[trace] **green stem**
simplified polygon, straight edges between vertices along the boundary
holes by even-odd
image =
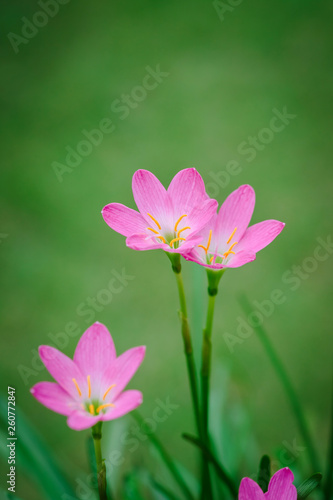
[[[329,440],[330,438],[328,457],[327,473],[326,477],[325,492],[325,500],[331,500],[331,498],[333,490],[333,397],[332,399],[332,412],[331,417],[330,436]]]
[[[97,477],[99,496],[100,500],[107,500],[106,485],[106,473],[105,464],[102,458],[101,443],[102,434],[101,432],[102,426],[102,422],[98,422],[95,426],[92,427],[92,435],[94,442],[97,470]]]
[[[167,254],[171,261],[173,270],[176,278],[179,296],[180,308],[181,329],[187,366],[188,375],[190,384],[191,395],[193,408],[197,430],[199,436],[202,436],[200,412],[198,392],[198,386],[192,342],[189,325],[186,301],[183,281],[181,272],[180,255],[168,253]]]
[[[188,500],[193,500],[193,496],[191,492],[179,471],[174,462],[158,438],[154,433],[150,433],[146,435],[160,455],[167,468],[183,492],[185,496]],[[141,427],[144,423],[144,419],[138,411],[133,411],[132,415]]]
[[[202,441],[209,447],[209,404],[210,382],[211,367],[212,345],[211,339],[212,335],[213,322],[216,294],[217,296],[219,283],[224,271],[217,271],[207,270],[208,284],[208,305],[206,323],[203,333],[202,352],[201,377],[202,417],[203,437]],[[206,460],[205,454],[203,454],[203,492],[209,488],[210,480],[209,466]],[[202,496],[204,499],[204,494]]]
[[[304,440],[312,467],[314,471],[320,471],[320,466],[315,447],[305,418],[295,390],[284,367],[284,366],[275,350],[273,345],[264,329],[260,324],[255,329],[262,344],[275,370],[288,397],[296,419],[297,420],[300,432]],[[246,297],[242,296],[240,301],[245,314],[249,315],[252,311],[251,305]]]

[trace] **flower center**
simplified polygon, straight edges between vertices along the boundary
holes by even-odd
[[[232,243],[232,244],[227,251],[222,254],[217,253],[213,254],[209,251],[210,246],[212,238],[212,230],[210,230],[209,233],[207,245],[206,247],[203,245],[198,245],[198,247],[202,248],[205,252],[207,260],[207,263],[214,264],[218,263],[222,263],[230,254],[235,254],[235,250],[234,252],[233,249],[238,242],[236,242]],[[233,238],[237,230],[236,226],[235,228],[229,237],[226,243],[229,245]]]
[[[87,377],[88,397],[89,401],[81,405],[83,409],[86,409],[91,415],[95,416],[99,414],[103,409],[110,407],[114,407],[115,405],[111,403],[104,403],[98,400],[94,401],[91,400],[91,379],[89,374]],[[82,397],[82,392],[75,378],[72,379],[72,380],[77,390],[79,397]],[[117,385],[112,383],[105,392],[102,399],[104,401],[111,389]]]
[[[183,214],[176,222],[174,228],[174,233],[170,235],[171,234],[163,236],[159,233],[162,229],[160,224],[156,218],[151,215],[152,214],[147,213],[147,214],[157,226],[158,230],[150,227],[146,228],[154,234],[156,239],[161,239],[162,243],[167,244],[172,248],[178,248],[181,241],[186,241],[186,237],[180,236],[183,231],[192,229],[188,226],[178,229],[178,227],[183,218],[187,217],[187,214]]]

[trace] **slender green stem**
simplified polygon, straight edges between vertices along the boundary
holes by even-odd
[[[325,500],[331,500],[333,489],[333,396],[332,399],[332,407],[331,422],[330,431],[329,446],[328,457],[327,472],[326,476],[325,493]]]
[[[171,261],[173,270],[176,278],[179,296],[180,310],[181,329],[187,366],[188,375],[190,384],[192,402],[196,425],[199,436],[203,435],[202,434],[201,420],[200,413],[197,378],[192,342],[189,325],[186,301],[183,281],[181,271],[180,255],[176,254],[166,253]]]
[[[155,433],[150,433],[146,435],[159,454],[170,473],[188,500],[193,500],[193,496],[189,488],[184,480],[182,476],[179,472],[173,460],[161,442],[158,438]],[[144,419],[137,410],[131,413],[141,427],[144,423]]]
[[[97,474],[98,488],[100,500],[107,500],[106,485],[106,473],[105,464],[102,458],[101,443],[102,433],[101,435],[102,422],[98,422],[92,429],[92,435],[94,442],[97,470]]]
[[[202,390],[202,413],[203,431],[205,442],[208,442],[208,430],[209,408],[210,375],[211,371],[211,364],[212,344],[211,340],[215,302],[216,295],[209,295],[206,325],[203,333],[202,356],[201,378]]]
[[[315,447],[305,418],[296,392],[291,382],[282,362],[262,325],[257,325],[255,329],[262,344],[283,386],[292,408],[299,427],[300,432],[304,440],[312,467],[314,471],[320,471],[320,466]],[[246,297],[242,296],[240,301],[245,314],[249,315],[252,311],[251,305]]]

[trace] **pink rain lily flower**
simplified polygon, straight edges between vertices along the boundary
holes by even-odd
[[[264,493],[256,482],[248,478],[243,478],[240,485],[239,492],[239,500],[297,500],[297,492],[296,488],[292,483],[294,479],[293,474],[289,468],[284,468],[275,473],[271,479],[269,484],[268,491]]]
[[[105,222],[113,229],[126,237],[126,245],[135,250],[163,249],[167,252],[184,254],[200,242],[201,238],[196,235],[207,223],[216,211],[217,207],[217,201],[209,198],[206,193],[204,183],[199,173],[193,168],[181,170],[173,179],[167,190],[153,174],[146,170],[139,170],[134,173],[132,184],[133,194],[139,212],[118,203],[111,203],[103,208],[102,213]]]
[[[39,354],[43,363],[56,382],[41,382],[32,387],[31,392],[38,401],[51,410],[68,417],[67,422],[68,426],[75,430],[83,430],[93,426],[100,421],[112,420],[122,416],[136,408],[142,403],[142,392],[135,390],[122,391],[135,373],[142,362],[145,354],[145,346],[131,348],[117,358],[113,340],[107,328],[103,325],[97,322],[86,330],[80,339],[75,351],[73,360],[55,348],[48,346],[39,346]]]
[[[284,228],[285,224],[276,220],[267,220],[248,227],[252,216],[255,204],[255,193],[253,188],[248,185],[243,185],[229,195],[222,205],[218,213],[215,214],[202,231],[198,232],[203,238],[201,243],[183,256],[187,259],[196,262],[202,265],[213,269],[234,268],[239,267],[249,262],[253,261],[256,257],[256,253],[272,242]]]

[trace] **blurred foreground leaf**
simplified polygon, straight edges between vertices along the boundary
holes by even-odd
[[[308,496],[319,484],[322,478],[322,474],[318,473],[316,473],[302,483],[297,489],[297,500],[302,500],[308,497]]]
[[[52,451],[45,444],[39,436],[37,432],[24,416],[22,412],[16,406],[16,421],[19,431],[18,438],[19,446],[16,447],[16,456],[22,470],[26,472],[43,491],[47,500],[59,500],[65,494],[76,498],[75,494],[58,466],[52,456]],[[1,424],[7,427],[7,399],[2,395],[0,395],[0,418]],[[7,453],[6,444],[0,446],[0,451],[6,459]],[[5,444],[5,439],[1,441]]]

